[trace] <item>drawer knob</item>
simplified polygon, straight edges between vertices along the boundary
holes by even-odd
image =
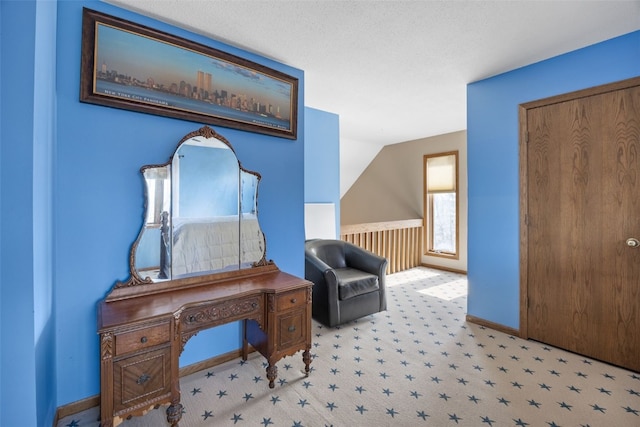
[[[294,332],[296,329],[297,328],[293,325],[292,325],[288,327],[288,331],[290,332]]]
[[[146,382],[151,379],[151,378],[152,377],[147,374],[143,374],[137,379],[136,383],[140,385],[144,384]]]
[[[254,309],[258,307],[258,304],[255,302],[254,301],[251,305],[252,308]]]
[[[144,337],[141,337],[140,342],[143,344],[147,343],[148,340],[146,336],[142,336]]]
[[[297,300],[296,298],[292,298],[291,301],[292,304],[294,304],[298,301]]]

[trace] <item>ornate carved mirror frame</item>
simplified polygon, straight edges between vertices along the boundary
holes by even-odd
[[[164,164],[143,166],[140,170],[145,182],[145,212],[142,227],[129,252],[129,278],[125,281],[117,281],[106,298],[106,302],[192,287],[261,274],[278,269],[274,262],[266,259],[266,240],[257,220],[257,207],[258,185],[261,178],[259,173],[244,169],[229,141],[209,127],[205,126],[184,136],[179,142],[168,162]],[[238,211],[228,217],[238,217],[237,230],[227,224],[224,233],[219,233],[222,215],[186,221],[173,215],[179,210],[175,202],[180,199],[180,186],[175,183],[181,179],[177,176],[177,163],[183,155],[180,149],[187,145],[208,145],[208,142],[229,152],[224,155],[237,161],[237,188],[227,185],[216,188],[207,188],[205,194],[222,193],[231,195],[228,210],[233,210],[234,196]],[[178,240],[178,223],[189,222],[199,228],[189,231],[198,238],[218,242],[223,234],[227,236],[232,235],[237,237],[237,248],[227,241],[226,247],[238,252],[237,265],[232,255],[232,261],[211,267],[189,270],[183,268],[180,274],[162,273],[166,262],[177,258],[174,247]],[[143,249],[148,247],[147,240],[157,241],[158,256],[154,253],[152,257],[159,265],[153,267],[155,273],[150,275],[140,267]],[[153,194],[159,194],[165,201],[166,210],[158,207]],[[155,180],[170,180],[153,189],[150,183]],[[206,197],[197,197],[197,193],[189,199],[207,204]],[[218,205],[227,204],[213,201],[207,209],[219,209]],[[204,164],[205,169],[217,169],[221,164]],[[216,244],[208,251],[220,251],[222,244]],[[225,177],[214,182],[233,182]],[[198,179],[187,180],[183,178],[185,182],[198,182]],[[242,192],[246,184],[248,191]],[[246,216],[251,222],[244,221]],[[207,257],[200,256],[200,260]]]

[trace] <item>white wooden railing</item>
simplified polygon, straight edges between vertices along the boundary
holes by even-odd
[[[386,258],[388,262],[387,275],[421,265],[421,259],[423,235],[423,219],[418,219],[405,220],[347,225],[341,225],[340,236],[341,240],[347,241]]]

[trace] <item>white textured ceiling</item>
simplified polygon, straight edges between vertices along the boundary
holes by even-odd
[[[108,2],[287,64],[305,71],[305,106],[338,114],[340,118],[342,195],[351,184],[349,161],[355,164],[370,151],[374,154],[385,145],[466,129],[466,84],[640,29],[640,1],[591,0],[553,1],[444,1],[296,0],[109,0]]]

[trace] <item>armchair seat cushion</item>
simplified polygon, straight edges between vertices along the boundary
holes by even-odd
[[[344,300],[371,292],[379,290],[378,276],[373,274],[368,273],[352,268],[347,267],[333,270],[333,272],[337,278],[339,298],[340,300]]]

